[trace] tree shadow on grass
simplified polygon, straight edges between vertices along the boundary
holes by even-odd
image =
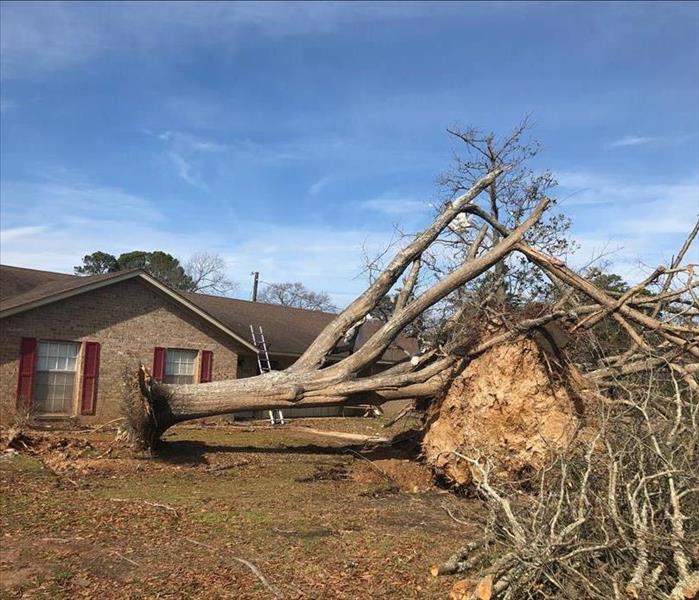
[[[404,458],[413,459],[417,457],[419,446],[410,441],[403,440],[396,443],[371,446],[362,444],[340,445],[322,445],[314,444],[298,445],[258,446],[246,445],[240,446],[231,444],[209,443],[199,440],[162,440],[154,454],[156,459],[175,464],[200,465],[209,465],[207,455],[216,454],[263,454],[276,455],[280,454],[295,455],[354,455],[359,454],[363,457],[372,460],[391,458]]]

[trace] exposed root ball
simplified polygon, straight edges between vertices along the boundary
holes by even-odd
[[[578,428],[579,420],[574,398],[566,384],[570,376],[566,367],[555,373],[551,367],[553,359],[545,354],[532,339],[520,339],[494,347],[472,361],[451,385],[429,427],[423,441],[423,450],[428,463],[449,480],[458,485],[467,485],[471,480],[472,474],[467,462],[454,455],[452,451],[492,461],[495,468],[494,475],[510,479],[519,477],[531,470],[542,467],[551,450],[567,446]]]

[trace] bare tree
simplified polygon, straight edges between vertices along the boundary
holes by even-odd
[[[583,400],[578,432],[565,447],[551,448],[552,462],[526,480],[510,486],[495,476],[493,456],[448,438],[445,453],[467,463],[477,493],[488,503],[493,515],[482,542],[469,543],[442,566],[442,573],[466,572],[481,575],[485,596],[515,600],[561,597],[679,599],[694,597],[699,587],[699,508],[697,471],[699,396],[699,301],[694,266],[683,262],[699,232],[699,221],[669,265],[658,267],[640,283],[622,286],[598,273],[577,273],[561,260],[556,223],[540,228],[551,201],[543,192],[550,183],[515,176],[529,152],[519,144],[523,129],[501,144],[469,132],[463,139],[486,162],[462,164],[465,183],[454,181],[455,196],[441,206],[430,225],[413,237],[405,239],[392,258],[373,271],[369,286],[326,326],[297,361],[288,369],[244,379],[189,385],[167,385],[154,380],[143,365],[126,390],[125,410],[131,438],[145,449],[154,446],[163,432],[180,421],[247,410],[337,405],[418,398],[440,411],[440,402],[475,358],[512,341],[530,341],[555,322],[575,339],[571,350],[557,357],[563,368],[554,373]],[[413,322],[437,308],[444,309],[438,333],[421,345],[418,353],[375,375],[369,369]],[[383,323],[355,352],[338,361],[336,352],[381,304]],[[575,342],[604,348],[605,342],[595,334],[608,322],[624,334],[614,337],[614,352],[576,353]],[[549,288],[543,299],[512,271],[514,264],[520,273],[532,273]],[[437,264],[434,258],[453,242],[454,259]]]
[[[358,351],[336,364],[322,368],[337,345],[354,330],[391,288],[405,270],[420,256],[459,213],[473,210],[472,200],[501,173],[500,169],[487,175],[457,201],[451,202],[430,226],[397,253],[384,270],[367,289],[327,326],[291,368],[250,378],[186,386],[167,385],[154,381],[144,368],[140,371],[140,389],[146,404],[133,397],[127,401],[127,417],[137,441],[147,447],[155,443],[163,431],[178,422],[209,415],[224,414],[247,409],[285,408],[296,405],[338,405],[367,392],[382,394],[384,398],[412,396],[421,387],[421,395],[435,394],[441,386],[455,360],[432,351],[379,376],[357,379],[355,374],[376,362],[404,328],[426,309],[466,282],[486,271],[512,250],[528,228],[538,220],[549,201],[544,199],[530,217],[508,238],[481,256],[466,263],[395,313]]]
[[[536,173],[528,167],[528,162],[540,152],[541,145],[529,136],[531,129],[530,119],[526,118],[504,136],[470,127],[466,128],[454,127],[446,130],[458,143],[452,167],[438,178],[438,183],[447,195],[447,201],[461,194],[485,174],[497,168],[505,168],[505,172],[488,186],[479,203],[490,216],[510,229],[516,228],[526,216],[557,184],[550,171]],[[500,262],[487,277],[474,282],[474,289],[486,290],[501,304],[510,301],[541,297],[548,289],[543,274],[521,256],[512,256]],[[524,238],[526,242],[557,258],[564,257],[575,248],[568,236],[571,221],[562,214],[548,214],[529,229]],[[440,242],[452,251],[453,260],[460,261],[473,245],[473,241],[484,233],[462,214],[444,233]],[[486,239],[481,245],[486,248],[499,242],[502,236],[495,228],[486,232]],[[436,265],[433,257],[427,264]],[[436,256],[443,257],[443,251]]]
[[[699,221],[668,268],[658,268],[639,284],[629,287],[617,277],[594,272],[591,278],[616,300],[604,300],[597,308],[577,302],[574,295],[579,291],[602,300],[602,290],[589,281],[583,284],[559,265],[555,266],[571,285],[565,301],[576,307],[571,331],[583,332],[580,341],[599,350],[596,354],[582,352],[579,364],[587,370],[587,426],[569,447],[555,453],[550,465],[528,481],[504,482],[494,477],[493,459],[474,447],[453,449],[454,455],[470,464],[474,484],[491,513],[483,538],[459,549],[438,571],[443,574],[464,573],[481,578],[493,598],[523,599],[565,597],[655,599],[681,600],[699,595],[699,449],[699,389],[696,382],[699,337],[694,333],[682,341],[666,325],[674,323],[678,331],[695,332],[699,310],[693,266],[679,266],[699,232]],[[597,326],[607,319],[627,336],[597,337]],[[662,318],[654,329],[646,318]],[[475,597],[471,590],[464,597]]]
[[[297,308],[329,312],[337,312],[337,308],[332,302],[329,295],[325,292],[315,292],[307,288],[300,282],[287,282],[283,283],[270,283],[261,291],[258,297],[261,302],[276,304]]]
[[[234,291],[238,288],[238,284],[229,278],[226,273],[226,262],[219,254],[202,252],[193,254],[185,265],[185,272],[192,282],[191,291],[216,295],[227,295]]]

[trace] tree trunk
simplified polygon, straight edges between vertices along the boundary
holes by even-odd
[[[284,409],[295,407],[351,405],[366,403],[366,396],[371,394],[371,403],[378,404],[397,399],[433,396],[442,389],[453,368],[453,360],[444,358],[421,370],[402,373],[393,372],[355,380],[343,380],[336,378],[328,378],[322,370],[297,373],[286,371],[272,372],[249,378],[188,385],[173,385],[157,383],[142,366],[139,375],[140,392],[147,401],[144,405],[144,416],[151,420],[152,433],[159,435],[172,425],[188,420],[253,410]]]

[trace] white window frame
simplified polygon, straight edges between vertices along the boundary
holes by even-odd
[[[34,378],[32,394],[32,404],[38,415],[50,417],[58,417],[71,416],[75,413],[76,399],[80,389],[80,381],[78,377],[81,371],[82,343],[73,341],[38,339],[37,344],[37,353],[34,368]],[[68,393],[66,394],[67,385],[62,383],[63,391],[60,398],[56,397],[57,384],[56,379],[68,379],[72,373],[72,381]],[[46,399],[40,399],[40,387],[48,387]],[[63,410],[54,410],[57,402],[62,403]],[[44,373],[48,381],[43,384]],[[42,352],[45,348],[46,352]]]
[[[164,378],[163,383],[180,384],[192,384],[198,382],[198,376],[200,357],[200,350],[180,348],[167,348],[165,353]],[[191,381],[187,380],[191,377]]]

